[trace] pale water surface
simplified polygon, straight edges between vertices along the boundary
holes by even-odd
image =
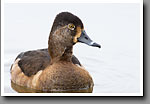
[[[84,67],[88,70],[92,77],[94,81],[94,86],[93,93],[140,93],[140,34],[139,30],[140,26],[139,15],[139,4],[62,4],[5,4],[5,32],[4,41],[5,45],[4,52],[4,74],[5,72],[4,79],[4,93],[17,93],[11,88],[10,75],[10,68],[16,57],[20,52],[37,49],[46,48],[48,40],[49,32],[55,15],[61,11],[69,11],[79,16],[82,20],[85,26],[85,29],[90,38],[101,45],[102,47],[101,49],[88,46],[84,44],[79,43],[74,46],[74,54],[80,61]],[[98,12],[91,12],[96,11]]]

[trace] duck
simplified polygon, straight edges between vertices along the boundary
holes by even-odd
[[[81,64],[77,57],[73,55],[73,46],[77,43],[84,43],[90,46],[101,48],[101,47],[102,46],[97,43],[92,41],[85,31],[84,26],[80,18],[73,14],[69,12],[62,12],[58,14],[57,14],[55,18],[49,35],[48,42],[48,48],[42,49],[32,50],[24,52],[21,52],[16,58],[12,65],[10,70],[11,76],[11,82],[15,84],[16,85],[43,92],[74,92],[79,92],[83,90],[92,89],[92,90],[86,92],[92,92],[93,90],[94,83],[92,78],[88,71]]]

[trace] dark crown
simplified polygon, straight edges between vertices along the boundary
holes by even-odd
[[[52,27],[52,31],[54,31],[57,27],[58,26],[62,26],[66,25],[70,23],[72,23],[76,26],[81,26],[79,27],[83,28],[83,24],[81,20],[76,16],[71,13],[67,12],[62,12],[60,13],[56,16]]]

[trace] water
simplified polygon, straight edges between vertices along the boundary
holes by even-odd
[[[94,81],[93,93],[140,93],[140,33],[139,4],[105,4],[44,4],[5,4],[5,22],[4,53],[4,93],[17,93],[11,88],[10,73],[10,69],[11,65],[16,57],[20,52],[37,49],[41,49],[47,47],[47,45],[50,28],[53,22],[55,15],[61,11],[70,11],[75,14],[79,16],[82,20],[85,26],[85,30],[91,39],[100,44],[101,44],[102,48],[100,49],[88,46],[80,43],[75,45],[73,50],[74,54],[80,61],[85,68],[91,75]],[[100,10],[97,12],[87,12],[90,6],[90,11]],[[75,8],[78,7],[78,9]]]

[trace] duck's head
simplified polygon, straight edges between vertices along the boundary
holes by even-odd
[[[84,27],[82,21],[76,16],[71,13],[67,12],[62,12],[58,14],[55,19],[51,30],[50,37],[51,40],[49,41],[54,40],[55,43],[61,43],[63,45],[68,47],[73,45],[77,43],[78,42],[84,43],[90,46],[97,47],[101,47],[100,45],[92,41],[86,33],[84,29]]]

